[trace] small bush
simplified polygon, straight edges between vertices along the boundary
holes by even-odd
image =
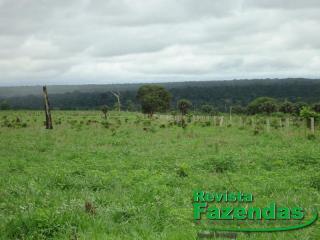
[[[119,210],[121,211],[117,211],[113,213],[112,218],[115,223],[119,223],[126,222],[133,216],[133,214],[128,212],[129,211]]]
[[[86,201],[85,204],[85,212],[86,212],[93,215],[96,214],[96,208],[93,204],[93,203]]]
[[[190,123],[192,122],[193,115],[190,113],[188,113],[187,116],[187,122]]]
[[[316,138],[315,134],[310,133],[307,135],[307,139],[310,140],[315,140]]]
[[[151,120],[148,119],[146,120],[143,121],[143,126],[151,126]]]
[[[310,186],[318,190],[319,192],[320,190],[320,175],[316,176],[313,176],[313,177],[310,182]]]
[[[255,128],[253,132],[254,135],[258,135],[260,132],[261,131],[257,128]]]
[[[211,163],[213,164],[213,170],[217,173],[224,173],[222,172],[233,170],[235,167],[235,165],[231,157],[227,156],[221,156],[218,158],[214,157],[216,158],[211,159]]]
[[[180,121],[177,123],[180,128],[181,126],[184,130],[187,126],[187,124],[185,120],[184,119],[183,117],[181,120],[182,121]]]
[[[177,175],[180,177],[187,177],[188,175],[187,170],[188,172],[188,167],[185,165],[179,165],[181,166],[177,166],[176,171]]]
[[[202,125],[201,123],[202,127],[206,127],[211,126],[211,122],[210,121],[206,121],[202,123]]]
[[[8,223],[6,227],[7,239],[25,239],[29,236],[32,236],[32,239],[51,239],[55,237],[58,233],[64,231],[63,227],[56,216],[51,212],[47,210],[43,209],[39,209],[29,214],[23,215],[18,218],[13,219]]]
[[[101,121],[101,125],[106,128],[108,128],[106,129],[110,128],[111,124],[107,121],[103,121],[102,123]]]

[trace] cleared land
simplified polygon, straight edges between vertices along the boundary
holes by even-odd
[[[255,205],[264,207],[272,201],[288,206],[300,205],[308,209],[315,206],[320,211],[320,136],[312,137],[304,125],[291,124],[289,129],[277,127],[279,119],[272,119],[269,133],[258,118],[254,124],[247,122],[244,126],[225,124],[221,127],[213,125],[212,120],[197,120],[192,122],[184,129],[163,118],[150,120],[138,114],[112,112],[106,122],[100,112],[60,111],[53,111],[54,130],[45,130],[43,124],[44,116],[43,112],[27,111],[1,111],[0,118],[0,238],[7,239],[195,239],[200,227],[193,222],[192,191],[198,189],[220,192],[229,191],[253,192],[255,199]],[[319,221],[315,225],[301,230],[284,233],[239,234],[237,239],[320,239],[320,226]],[[233,121],[237,123],[239,118],[234,116]]]

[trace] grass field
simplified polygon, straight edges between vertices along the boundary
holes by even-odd
[[[262,129],[254,130],[249,124],[243,127],[226,125],[221,127],[199,121],[191,123],[184,129],[163,119],[149,120],[136,113],[111,113],[107,122],[103,119],[100,112],[88,111],[53,111],[54,130],[46,130],[43,124],[44,116],[43,112],[29,111],[1,111],[0,118],[0,239],[196,239],[200,226],[193,222],[192,194],[194,189],[200,189],[217,192],[230,191],[252,192],[255,198],[255,205],[264,206],[272,201],[289,206],[300,205],[307,209],[315,207],[320,211],[320,136],[318,131],[315,138],[309,136],[305,127],[292,126],[288,129],[271,128],[270,133]],[[307,228],[290,232],[238,234],[237,239],[296,239],[303,240],[320,239],[320,221]]]

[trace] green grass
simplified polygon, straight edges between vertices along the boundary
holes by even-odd
[[[252,192],[254,196],[254,205],[263,207],[273,201],[286,206],[300,205],[308,209],[312,207],[320,208],[320,136],[308,137],[308,131],[302,126],[291,126],[289,130],[272,128],[268,133],[263,126],[255,131],[250,124],[241,127],[233,125],[220,127],[198,122],[191,123],[184,129],[161,119],[149,120],[138,114],[112,112],[107,124],[99,112],[87,111],[53,111],[54,130],[46,130],[43,123],[44,117],[43,112],[27,111],[1,111],[0,119],[0,239],[195,239],[201,227],[193,222],[192,194],[194,189],[200,189],[217,192],[230,191]],[[310,227],[292,232],[270,233],[238,234],[237,239],[320,239],[320,221]]]

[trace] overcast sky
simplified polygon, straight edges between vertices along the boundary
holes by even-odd
[[[320,69],[320,0],[314,0],[180,0],[41,0],[0,0],[0,85],[66,84],[93,83],[118,83],[196,80],[211,80],[248,78],[319,77]]]

